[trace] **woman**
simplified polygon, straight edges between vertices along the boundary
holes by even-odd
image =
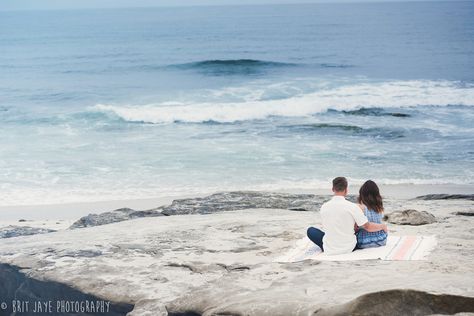
[[[367,180],[362,186],[359,191],[359,195],[358,200],[359,206],[366,216],[369,222],[381,224],[384,210],[382,198],[380,194],[379,189],[375,182],[371,180]],[[387,234],[384,230],[373,232],[368,232],[360,227],[356,233],[357,239],[357,248],[363,249],[364,248],[377,247],[386,245],[387,238]]]

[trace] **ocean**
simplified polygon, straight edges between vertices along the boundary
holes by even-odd
[[[231,190],[308,190],[327,187],[334,176],[347,176],[353,185],[370,178],[381,184],[437,184],[474,186],[474,2],[448,1],[444,2],[408,2],[233,6],[53,11],[0,11],[0,206],[48,204],[188,195]]]

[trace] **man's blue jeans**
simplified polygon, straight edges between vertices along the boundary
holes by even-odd
[[[307,235],[309,239],[317,245],[324,251],[323,244],[323,238],[325,234],[325,233],[319,229],[314,227],[309,227],[307,230]],[[353,251],[361,248],[356,245]]]
[[[317,228],[313,227],[309,227],[307,230],[307,234],[308,238],[321,248],[324,252],[323,243],[323,238],[325,234],[324,232]]]

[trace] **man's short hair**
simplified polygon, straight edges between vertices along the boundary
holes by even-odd
[[[346,178],[344,177],[337,177],[333,179],[333,190],[336,192],[341,192],[346,190],[348,186],[348,183]]]

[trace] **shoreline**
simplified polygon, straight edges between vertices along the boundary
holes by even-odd
[[[74,221],[83,216],[93,213],[101,213],[122,208],[131,208],[137,210],[147,210],[170,204],[175,200],[179,199],[203,197],[218,192],[230,192],[225,190],[216,192],[184,195],[166,196],[147,198],[115,200],[64,203],[37,205],[22,205],[0,206],[0,224],[16,222],[21,219],[29,221],[53,221],[57,220],[70,221]],[[403,199],[408,200],[422,195],[433,194],[474,194],[474,185],[441,185],[435,184],[431,185],[419,184],[395,184],[393,185],[380,185],[382,196],[386,199]],[[258,190],[258,192],[271,192],[297,194],[331,195],[331,190],[329,186],[328,189],[321,189],[317,188],[313,190],[305,189],[269,190]],[[356,195],[360,186],[350,186],[349,187],[349,195]],[[255,191],[253,190],[241,190],[244,191]]]

